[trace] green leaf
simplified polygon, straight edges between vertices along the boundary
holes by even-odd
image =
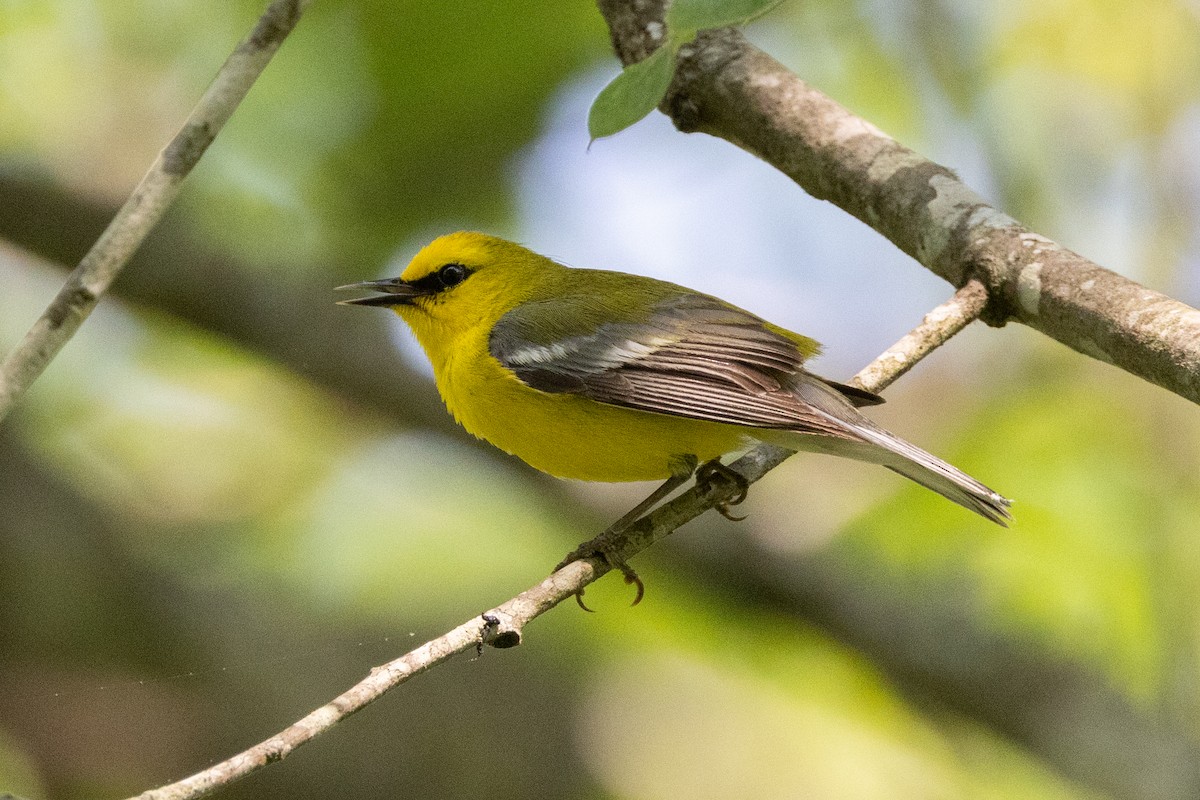
[[[666,14],[666,23],[673,37],[683,38],[685,34],[701,30],[743,24],[766,13],[781,2],[781,0],[672,0]]]
[[[660,47],[645,59],[627,67],[601,91],[592,104],[588,118],[588,129],[592,140],[615,134],[636,123],[654,110],[668,89],[674,72],[674,47],[668,44]]]

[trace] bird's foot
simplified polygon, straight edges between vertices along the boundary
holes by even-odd
[[[722,463],[716,458],[701,465],[696,471],[696,485],[702,492],[710,492],[718,488],[718,484],[724,483],[736,487],[736,493],[730,498],[717,503],[714,507],[722,516],[731,521],[742,521],[747,517],[734,515],[730,511],[730,507],[744,502],[748,495],[749,481],[739,473]]]
[[[619,553],[615,539],[624,530],[610,528],[589,541],[583,543],[568,554],[555,568],[556,572],[574,561],[594,557],[602,558],[611,568],[621,572],[626,583],[636,587],[635,598],[630,605],[637,606],[644,597],[645,585],[636,572]],[[584,588],[574,594],[578,604],[584,611],[593,611],[583,601]]]

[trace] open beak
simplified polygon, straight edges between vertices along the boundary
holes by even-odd
[[[406,282],[399,278],[386,279],[356,283],[335,287],[338,290],[372,291],[383,293],[377,295],[355,299],[336,301],[341,305],[352,305],[386,307],[391,307],[399,305],[410,305],[416,297],[429,294],[420,288]]]

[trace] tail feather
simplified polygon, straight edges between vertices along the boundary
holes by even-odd
[[[1009,508],[1011,501],[955,467],[876,425],[854,408],[855,398],[845,396],[836,385],[802,374],[793,385],[794,391],[816,411],[842,427],[847,433],[847,439],[807,436],[795,443],[802,449],[818,450],[882,465],[901,475],[998,524],[1006,526],[1012,518]]]
[[[855,433],[887,452],[881,458],[873,459],[887,468],[1000,525],[1005,526],[1013,519],[1010,510],[1011,501],[950,464],[872,424],[854,426]]]

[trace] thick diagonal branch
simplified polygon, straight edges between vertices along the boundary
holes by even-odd
[[[731,29],[703,32],[693,44],[680,50],[675,80],[661,108],[683,132],[699,131],[723,138],[771,163],[815,197],[830,201],[870,225],[915,259],[957,287],[976,277],[989,289],[990,301],[984,320],[995,326],[1013,318],[1087,355],[1104,360],[1193,401],[1200,402],[1200,311],[1111,272],[1035,233],[988,204],[947,169],[910,150],[808,84]],[[624,63],[639,61],[660,42],[666,0],[599,0],[600,8],[609,24],[615,49]]]

